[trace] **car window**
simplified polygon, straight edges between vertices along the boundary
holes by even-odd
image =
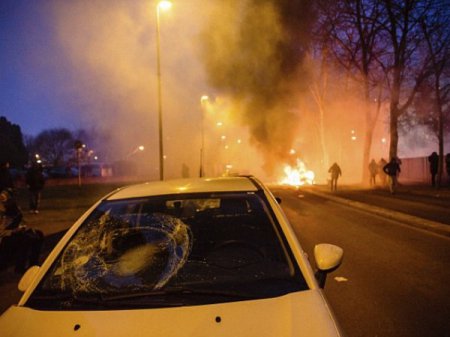
[[[126,306],[130,307],[151,306],[190,305],[279,296],[290,292],[308,289],[281,231],[262,194],[250,193],[226,193],[185,195],[132,199],[102,202],[80,227],[60,254],[30,299],[28,304],[42,309],[56,305],[63,307],[79,306],[83,307],[108,303],[108,307]],[[51,297],[63,300],[48,302]],[[88,302],[85,298],[97,300]],[[159,298],[164,295],[164,302]]]

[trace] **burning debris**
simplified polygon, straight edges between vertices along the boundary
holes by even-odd
[[[296,161],[296,166],[285,165],[284,170],[285,176],[280,182],[280,184],[285,185],[295,186],[297,187],[305,185],[310,185],[314,184],[314,180],[315,176],[314,172],[307,169],[303,161],[297,158]]]

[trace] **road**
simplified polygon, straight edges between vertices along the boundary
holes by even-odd
[[[450,238],[441,236],[358,210],[303,191],[284,189],[273,189],[274,194],[282,198],[282,206],[305,250],[311,258],[314,245],[322,242],[334,243],[342,247],[345,252],[343,264],[339,269],[330,275],[325,288],[325,292],[344,330],[351,337],[355,336],[430,337],[450,336]]]

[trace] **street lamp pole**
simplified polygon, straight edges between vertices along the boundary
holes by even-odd
[[[160,45],[160,9],[168,9],[172,6],[170,1],[161,1],[157,4],[156,13],[156,28],[157,32],[156,37],[157,51],[157,75],[158,97],[158,119],[159,141],[159,163],[160,181],[164,180],[164,163],[163,140],[163,134],[162,111],[162,100],[161,77],[161,68]]]
[[[207,100],[208,102],[209,97],[207,95],[203,95],[200,100],[201,104],[201,140],[200,159],[200,165],[199,176],[202,177],[204,176],[204,109],[205,109],[204,105]]]

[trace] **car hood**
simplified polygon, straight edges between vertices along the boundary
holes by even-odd
[[[3,337],[34,336],[75,336],[79,337],[84,336],[148,336],[157,337],[188,336],[197,337],[226,336],[230,337],[251,336],[274,336],[281,337],[293,336],[297,337],[302,336],[314,337],[319,336],[341,336],[333,316],[320,290],[309,290],[269,299],[235,302],[218,304],[158,309],[121,310],[101,311],[41,311],[23,307],[14,306],[8,309],[0,319],[0,332]]]

